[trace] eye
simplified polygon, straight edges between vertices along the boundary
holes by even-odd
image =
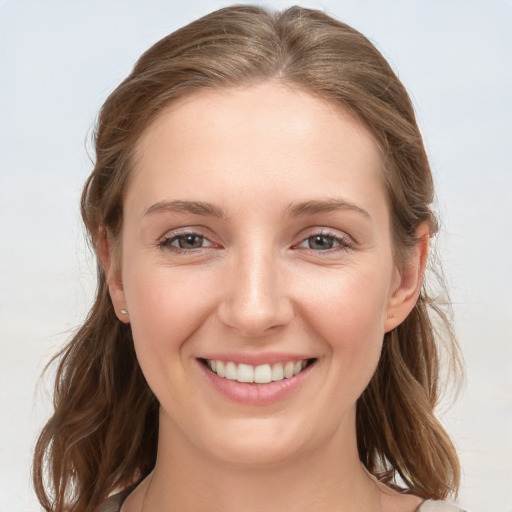
[[[159,246],[180,252],[185,252],[210,247],[213,245],[209,240],[199,233],[191,232],[184,232],[166,238],[160,242]]]
[[[310,235],[299,244],[298,247],[302,247],[316,252],[320,251],[341,250],[350,248],[353,245],[348,237],[341,236],[337,236],[333,234],[320,232]]]

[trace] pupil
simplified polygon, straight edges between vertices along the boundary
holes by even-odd
[[[186,235],[179,238],[179,244],[180,248],[187,249],[201,248],[203,242],[203,238],[202,236],[194,235]]]
[[[320,235],[318,235],[311,238],[309,242],[309,246],[311,249],[322,250],[327,250],[333,248],[333,241],[331,237]]]

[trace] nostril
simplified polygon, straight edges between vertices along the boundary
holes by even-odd
[[[244,253],[244,259],[241,254],[238,267],[227,280],[222,290],[223,295],[217,310],[219,319],[223,325],[233,328],[241,335],[246,338],[257,338],[275,332],[276,328],[289,324],[293,317],[293,308],[290,300],[283,287],[279,285],[279,278],[272,269],[273,263],[269,258],[258,257],[251,253]]]
[[[235,329],[244,337],[256,338],[274,332],[279,328],[288,324],[293,316],[288,305],[280,304],[269,304],[268,307],[259,307],[255,302],[245,301],[226,301],[219,310],[219,317],[221,322],[225,325]]]

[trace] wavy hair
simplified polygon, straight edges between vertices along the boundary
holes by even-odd
[[[428,222],[432,236],[437,230],[437,220],[432,210],[433,182],[424,146],[407,92],[385,59],[367,38],[349,26],[318,11],[295,7],[279,12],[248,5],[228,7],[209,14],[163,38],[141,56],[130,75],[110,95],[100,111],[95,137],[96,160],[94,168],[84,187],[81,203],[82,216],[94,249],[107,232],[115,243],[123,224],[123,198],[131,176],[136,142],[159,113],[173,102],[204,89],[254,85],[271,80],[290,84],[352,112],[371,130],[380,149],[392,221],[392,235],[396,262],[402,262],[416,242],[415,232],[420,223]],[[53,360],[58,362],[54,395],[54,412],[40,434],[35,451],[33,478],[38,499],[47,512],[92,512],[110,493],[138,483],[153,469],[156,460],[158,427],[158,402],[145,381],[135,355],[130,327],[117,320],[108,292],[107,276],[99,264],[96,299],[86,320],[70,342]],[[457,367],[458,351],[447,314],[435,300],[428,298],[425,281],[416,305],[406,321],[385,336],[380,363],[370,383],[358,401],[356,422],[359,456],[366,469],[387,484],[399,482],[410,493],[436,500],[457,492],[460,474],[459,463],[453,444],[433,413],[440,395],[440,344],[448,347],[451,360]]]

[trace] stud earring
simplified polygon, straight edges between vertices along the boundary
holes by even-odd
[[[128,315],[128,311],[126,309],[122,309],[120,310],[121,314],[126,315]]]

